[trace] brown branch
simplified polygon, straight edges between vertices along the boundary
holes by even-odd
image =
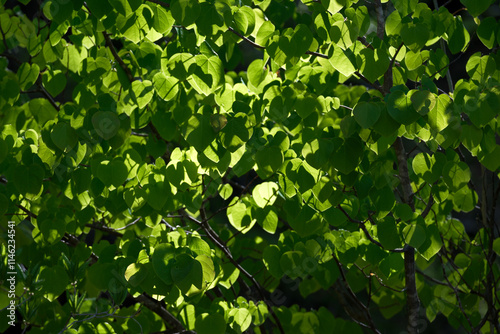
[[[402,248],[391,249],[389,250],[385,249],[383,245],[378,241],[373,238],[370,234],[365,225],[365,222],[352,218],[339,204],[337,207],[348,219],[350,221],[359,225],[362,230],[367,238],[368,239],[373,243],[381,248],[390,252],[402,253],[405,250]],[[370,216],[369,220],[373,223],[374,223]]]
[[[418,293],[416,287],[416,276],[415,249],[407,244],[404,251],[405,278],[408,313],[408,322],[407,329],[410,334],[416,334],[419,332],[418,325],[418,320],[420,304]],[[411,182],[409,176],[406,155],[403,143],[402,138],[398,137],[394,143],[393,146],[395,150],[398,162],[399,176],[403,194],[403,202],[409,205],[413,212],[415,212],[414,197],[413,191],[411,187]]]
[[[19,204],[16,204],[16,206],[22,210],[24,212],[30,217],[36,219],[37,219],[37,215],[33,213],[25,207]]]
[[[329,57],[327,55],[312,51],[306,51],[306,54],[319,57],[321,58],[328,59]]]
[[[123,237],[123,234],[119,232],[118,232],[114,229],[107,226],[103,224],[98,224],[94,223],[90,224],[88,222],[85,226],[93,229],[102,231],[114,236],[119,237]]]
[[[374,4],[375,4],[376,11],[377,17],[377,35],[382,41],[384,37],[385,24],[384,15],[382,5],[380,0],[375,0]]]
[[[105,39],[106,43],[106,44],[109,48],[113,56],[121,68],[122,68],[126,75],[129,81],[132,82],[134,81],[134,78],[130,70],[124,62],[123,60],[118,54],[115,48],[109,35],[106,31],[102,31],[102,33]]]
[[[161,317],[165,323],[169,324],[172,328],[179,332],[186,333],[195,333],[191,331],[186,331],[186,330],[180,321],[169,312],[166,308],[162,306],[160,302],[157,301],[151,297],[146,294],[142,294],[135,298],[134,299]]]
[[[209,238],[218,248],[222,250],[231,263],[245,276],[250,280],[257,289],[260,296],[265,303],[268,309],[275,321],[279,329],[280,333],[284,334],[285,333],[281,323],[278,317],[272,308],[271,304],[267,299],[265,295],[264,290],[260,284],[255,278],[255,277],[243,268],[233,257],[229,249],[225,244],[210,226],[207,221],[201,221],[189,215],[185,211],[181,211],[185,218],[193,222],[203,228]]]
[[[358,298],[349,285],[342,265],[334,253],[332,255],[339,269],[341,276],[333,285],[334,290],[339,300],[347,314],[351,317],[351,319],[360,325],[369,328],[376,333],[380,333],[377,329],[373,321],[370,313],[368,309]]]
[[[421,214],[422,218],[424,218],[425,219],[428,214],[431,210],[432,206],[434,203],[434,199],[432,193],[429,198],[429,200],[424,210]]]
[[[261,49],[265,49],[265,47],[258,44],[251,40],[235,30],[231,27],[227,27],[229,28],[227,29],[236,35],[241,38],[246,42],[253,46],[254,48]]]
[[[385,93],[384,89],[380,86],[375,84],[370,81],[363,75],[358,71],[355,71],[354,74],[361,78],[364,81],[369,85],[374,88],[380,92],[384,95],[385,95]]]
[[[393,72],[392,70],[398,54],[404,44],[402,43],[401,43],[391,60],[389,67],[385,73],[384,74],[384,91],[388,94],[393,85]]]

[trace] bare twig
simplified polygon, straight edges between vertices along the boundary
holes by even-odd
[[[370,313],[368,309],[358,298],[354,293],[350,287],[347,280],[344,270],[343,266],[337,258],[335,254],[333,254],[333,258],[338,266],[341,276],[333,285],[334,290],[338,297],[340,302],[345,310],[351,318],[355,322],[362,326],[370,329],[376,333],[380,333],[377,329],[373,321]]]
[[[105,39],[106,43],[106,44],[109,48],[113,56],[121,68],[122,68],[126,75],[129,81],[132,82],[134,81],[134,78],[130,70],[124,62],[123,60],[118,54],[115,48],[109,35],[106,31],[103,31],[102,33]]]
[[[215,232],[210,226],[207,221],[203,220],[201,221],[189,215],[185,211],[181,211],[185,218],[193,222],[203,228],[209,238],[226,256],[233,265],[245,276],[251,281],[256,288],[259,294],[262,299],[266,304],[268,309],[276,323],[280,332],[280,333],[284,334],[284,330],[280,321],[278,317],[274,311],[270,303],[267,299],[265,295],[264,290],[260,284],[255,277],[243,268],[233,257],[230,251],[226,245]],[[202,211],[200,209],[200,214]],[[204,217],[206,215],[203,213]]]
[[[186,330],[180,321],[169,312],[161,304],[161,303],[155,300],[151,297],[146,294],[142,294],[135,298],[135,300],[143,305],[161,317],[165,323],[169,324],[172,328],[179,332],[186,333],[195,333],[191,331],[186,331]]]
[[[235,30],[235,29],[231,27],[227,27],[229,28],[227,29],[236,35],[241,38],[246,42],[253,46],[254,48],[261,49],[265,49],[265,47],[256,43],[243,35]]]

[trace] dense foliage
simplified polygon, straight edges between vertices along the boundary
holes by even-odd
[[[211,333],[416,333],[447,325],[466,332],[500,333],[500,248],[498,212],[500,153],[500,71],[498,1],[465,0],[442,3],[413,0],[199,0],[0,0],[0,211],[2,246],[0,308],[2,333],[11,325],[31,333]],[[15,294],[9,294],[11,282],[3,278],[15,270]],[[10,301],[16,301],[15,321],[8,323]]]

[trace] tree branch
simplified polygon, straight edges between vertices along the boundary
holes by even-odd
[[[341,276],[333,285],[334,290],[338,296],[339,300],[347,314],[351,317],[351,319],[360,325],[369,328],[374,332],[380,334],[375,325],[368,309],[358,298],[351,289],[348,282],[342,265],[334,253],[333,258],[338,266]]]
[[[384,15],[382,5],[380,0],[375,0],[375,2],[374,2],[377,15],[377,35],[382,41],[384,37],[385,25]]]
[[[418,320],[420,303],[416,286],[416,278],[415,249],[407,244],[404,253],[406,294],[407,298],[408,314],[408,322],[407,329],[410,334],[416,334],[419,332],[418,327]],[[403,143],[402,138],[398,137],[394,143],[393,146],[395,150],[398,162],[399,176],[403,194],[403,202],[409,205],[413,212],[415,212],[414,198],[409,177],[406,155]]]
[[[142,294],[135,298],[134,299],[161,317],[165,323],[169,324],[174,329],[180,332],[185,333],[195,333],[191,331],[186,331],[186,330],[180,321],[164,308],[161,303],[157,301],[151,297],[146,294]]]
[[[259,282],[234,259],[230,251],[225,244],[210,226],[207,221],[201,221],[189,215],[185,211],[181,211],[185,218],[193,222],[203,228],[209,238],[218,248],[222,250],[231,263],[245,276],[250,280],[257,289],[258,292],[263,301],[265,302],[268,309],[275,321],[279,329],[280,333],[284,334],[285,333],[281,323],[266,297],[263,289]]]
[[[258,44],[251,40],[235,30],[231,27],[227,27],[229,28],[227,29],[236,35],[241,38],[246,42],[253,46],[254,48],[261,49],[265,49],[265,47]]]
[[[365,225],[365,222],[352,218],[339,204],[337,207],[348,219],[350,221],[359,225],[361,229],[364,233],[367,238],[368,239],[373,243],[381,248],[390,252],[402,253],[405,250],[402,248],[398,248],[389,250],[385,249],[383,245],[372,237],[367,229]],[[375,223],[370,219],[372,218],[369,218],[372,223]]]
[[[121,68],[122,68],[126,75],[129,81],[132,82],[134,81],[134,78],[130,70],[124,62],[123,60],[118,54],[115,48],[109,35],[106,31],[102,31],[102,33],[105,39],[106,43],[106,44],[109,48],[113,56]]]

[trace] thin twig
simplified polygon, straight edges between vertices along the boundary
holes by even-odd
[[[121,68],[122,68],[126,75],[129,81],[132,82],[134,81],[134,78],[130,70],[123,60],[118,54],[115,48],[109,35],[106,31],[102,31],[102,33],[105,39],[106,43],[106,44],[109,48],[113,56]]]
[[[265,49],[265,47],[256,43],[235,30],[235,29],[231,27],[227,27],[229,28],[227,29],[236,35],[241,38],[246,42],[253,46],[254,48],[261,49]]]
[[[274,311],[270,303],[267,299],[265,295],[264,290],[260,284],[255,277],[243,268],[233,257],[229,249],[225,244],[210,226],[207,221],[201,221],[189,215],[185,211],[181,211],[182,214],[184,214],[185,218],[189,220],[202,227],[205,231],[208,237],[226,256],[233,265],[245,276],[253,283],[262,299],[266,304],[268,309],[275,321],[278,327],[279,331],[283,334],[285,333],[281,323],[278,317]]]

